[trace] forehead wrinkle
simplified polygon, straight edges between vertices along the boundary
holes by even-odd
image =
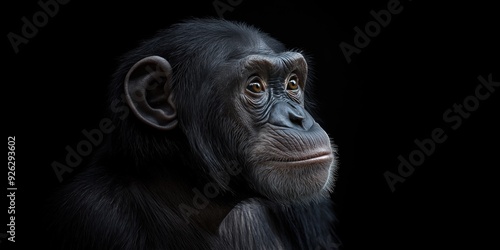
[[[281,53],[280,57],[282,61],[283,65],[283,67],[287,72],[291,72],[297,69],[298,68],[302,68],[307,71],[307,64],[304,57],[300,53],[296,52],[283,52],[285,53]]]
[[[304,58],[300,53],[294,52],[283,52],[285,53],[273,54],[264,54],[260,53],[252,54],[247,56],[242,59],[243,67],[245,70],[270,73],[272,75],[282,75],[283,73],[287,74],[299,68],[307,71],[307,66],[306,62]]]
[[[273,68],[274,63],[275,59],[271,57],[261,56],[263,55],[257,55],[253,54],[253,55],[248,56],[243,59],[243,66],[244,70],[252,72],[266,72],[266,73],[272,70]]]

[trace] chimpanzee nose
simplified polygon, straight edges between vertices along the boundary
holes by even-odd
[[[269,123],[277,126],[289,128],[294,129],[298,129],[307,130],[314,124],[314,120],[310,115],[303,107],[298,104],[286,102],[277,102],[272,108],[270,114]]]

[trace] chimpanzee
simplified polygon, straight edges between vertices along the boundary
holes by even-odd
[[[311,79],[307,61],[301,51],[288,49],[280,42],[253,26],[239,22],[207,18],[194,18],[179,22],[162,31],[122,57],[109,89],[109,115],[116,129],[106,139],[87,167],[60,190],[51,211],[53,215],[49,231],[54,237],[52,249],[115,249],[119,250],[158,249],[336,249],[338,242],[334,228],[335,218],[330,196],[336,172],[336,151],[331,139],[312,117],[305,92]]]

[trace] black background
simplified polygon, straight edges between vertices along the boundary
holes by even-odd
[[[287,1],[243,1],[223,14],[226,19],[243,21],[256,26],[280,40],[291,48],[300,48],[313,58],[316,80],[314,90],[322,125],[338,145],[340,168],[334,195],[344,249],[451,249],[455,248],[490,249],[498,245],[498,184],[496,171],[500,166],[500,132],[499,109],[500,88],[486,100],[455,130],[443,118],[444,112],[474,94],[479,75],[500,82],[500,20],[499,9],[492,3],[437,3],[432,1],[400,0],[402,9],[359,54],[352,54],[352,63],[347,63],[339,47],[341,41],[353,45],[354,27],[364,28],[373,18],[369,12],[387,9],[387,1]],[[105,89],[117,64],[118,57],[160,29],[187,17],[218,17],[211,0],[203,1],[147,1],[98,3],[85,1],[71,1],[60,8],[28,43],[19,46],[19,53],[15,54],[7,37],[9,31],[21,35],[22,17],[30,19],[41,9],[35,1],[11,1],[2,4],[2,94],[4,101],[4,136],[16,136],[16,244],[1,239],[0,250],[10,246],[24,247],[29,244],[42,247],[45,241],[39,237],[41,209],[45,198],[60,185],[51,167],[52,161],[65,162],[66,146],[73,147],[85,138],[80,131],[98,128],[100,120],[104,118]],[[434,128],[442,128],[448,136],[404,182],[396,184],[396,190],[392,193],[384,177],[386,170],[398,174],[399,154],[407,159],[411,151],[418,149],[413,140],[430,138]],[[8,223],[7,206],[0,209],[3,226]],[[6,170],[3,175],[7,186]]]

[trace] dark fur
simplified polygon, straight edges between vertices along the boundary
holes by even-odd
[[[267,35],[249,26],[217,20],[196,19],[170,27],[124,56],[111,85],[109,100],[109,113],[116,128],[85,170],[55,196],[52,222],[48,230],[53,237],[53,249],[118,249],[122,250],[155,249],[334,249],[337,241],[333,229],[334,217],[331,201],[327,199],[285,206],[265,199],[246,187],[240,175],[230,176],[230,182],[222,182],[225,166],[235,163],[228,160],[236,149],[231,141],[239,138],[223,139],[224,135],[212,126],[222,126],[236,136],[232,123],[217,112],[224,108],[234,90],[217,86],[200,86],[215,64],[237,55],[231,55],[228,47],[255,43],[256,50],[261,39],[276,53],[285,51],[285,46]],[[183,103],[178,109],[179,126],[171,131],[157,131],[138,121],[123,102],[123,83],[125,76],[134,63],[147,56],[158,55],[168,58],[174,73],[173,79],[176,103]],[[202,190],[208,182],[218,187],[219,194],[187,221],[184,215],[179,210],[179,204],[193,205],[193,187]],[[207,111],[200,116],[193,116],[191,112],[202,109]]]

